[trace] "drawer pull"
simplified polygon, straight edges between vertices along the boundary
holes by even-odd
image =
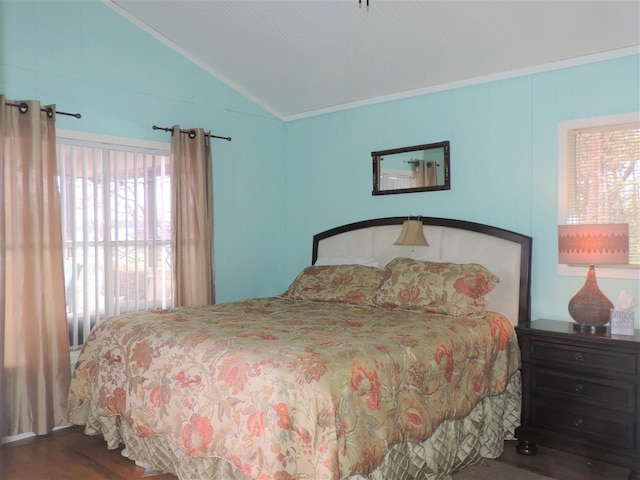
[[[581,362],[584,361],[584,355],[581,353],[579,352],[575,354],[575,358],[576,360]]]
[[[580,384],[576,384],[575,388],[575,392],[578,393],[583,393],[584,389],[584,385]]]
[[[583,419],[581,418],[576,418],[574,421],[574,426],[578,428],[582,427],[583,423]]]

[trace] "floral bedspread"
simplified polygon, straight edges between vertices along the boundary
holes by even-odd
[[[89,410],[100,416],[121,416],[139,437],[164,436],[194,457],[220,456],[257,480],[332,479],[373,471],[393,443],[425,440],[443,420],[465,417],[480,399],[500,393],[521,363],[514,327],[500,314],[489,312],[485,319],[469,319],[432,315],[417,311],[294,300],[275,297],[202,307],[140,312],[105,319],[94,328],[80,356],[70,388],[69,415],[71,422],[84,425]]]

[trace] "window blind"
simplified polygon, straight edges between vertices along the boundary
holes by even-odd
[[[640,122],[629,123],[568,130],[568,213],[567,224],[609,223],[630,223],[630,263],[640,265]]]
[[[65,277],[70,346],[75,347],[81,345],[97,321],[106,316],[153,308],[165,308],[172,305],[170,234],[171,230],[169,153],[142,149],[122,148],[84,142],[58,143],[58,169],[62,211]]]

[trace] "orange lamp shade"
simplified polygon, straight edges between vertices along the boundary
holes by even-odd
[[[627,264],[629,260],[629,224],[584,224],[580,225],[559,225],[558,234],[559,264],[585,264],[589,265],[606,264]]]

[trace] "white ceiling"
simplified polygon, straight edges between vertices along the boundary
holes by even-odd
[[[640,52],[640,1],[590,0],[570,0],[434,1],[370,0],[369,8],[355,0],[101,0],[120,14],[283,120],[289,120],[349,107],[549,69]]]

